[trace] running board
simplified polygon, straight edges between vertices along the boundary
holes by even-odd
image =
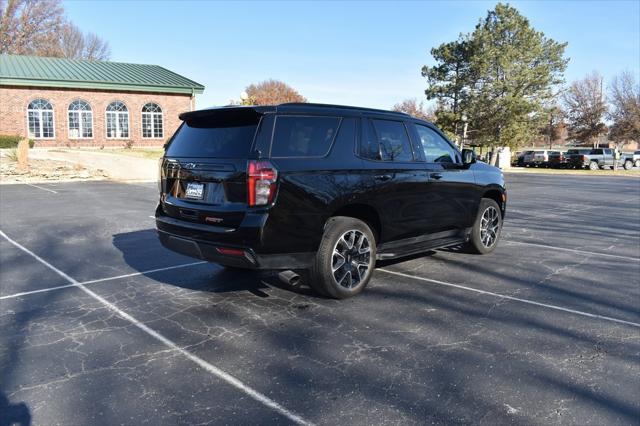
[[[462,244],[468,242],[468,234],[462,236],[458,235],[425,241],[418,242],[400,247],[391,247],[387,249],[382,244],[376,257],[377,260],[385,260],[403,257],[421,253],[431,250],[443,248]]]

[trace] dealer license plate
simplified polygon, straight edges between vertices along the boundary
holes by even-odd
[[[189,182],[186,188],[185,197],[191,199],[202,200],[204,195],[204,184],[200,183],[193,182]]]

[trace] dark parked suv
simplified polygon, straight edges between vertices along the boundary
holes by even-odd
[[[471,251],[484,254],[494,250],[499,238],[506,205],[506,194],[503,176],[499,169],[477,161],[472,150],[459,151],[434,125],[401,113],[362,108],[312,104],[284,104],[276,106],[234,107],[215,108],[184,113],[180,117],[183,123],[168,143],[161,167],[160,202],[156,211],[156,223],[161,243],[171,250],[231,267],[283,270],[293,279],[298,277],[293,272],[309,271],[309,283],[317,292],[336,298],[345,298],[359,293],[370,279],[376,260],[397,258],[443,247],[464,244]]]

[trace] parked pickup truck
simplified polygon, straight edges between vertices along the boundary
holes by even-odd
[[[525,151],[522,156],[522,164],[527,167],[538,166],[547,166],[549,161],[549,152],[551,151],[545,150],[531,150],[529,151]]]
[[[618,165],[623,167],[627,170],[631,169],[634,165],[633,156],[628,154],[623,154],[616,160],[615,150],[610,148],[597,148],[592,150],[587,154],[582,154],[578,156],[572,157],[572,164],[576,165],[581,168],[585,167],[591,170],[598,170],[602,168],[609,167],[613,168],[617,161]]]
[[[564,156],[565,166],[571,168],[581,168],[585,166],[583,164],[584,160],[584,156],[589,154],[591,152],[591,148],[576,148],[572,149],[568,149]]]

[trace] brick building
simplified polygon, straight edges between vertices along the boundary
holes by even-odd
[[[150,65],[12,55],[2,54],[0,58],[0,135],[20,135],[35,140],[35,146],[161,146],[173,133],[180,123],[178,114],[195,108],[195,95],[203,92],[204,86],[157,65]]]

